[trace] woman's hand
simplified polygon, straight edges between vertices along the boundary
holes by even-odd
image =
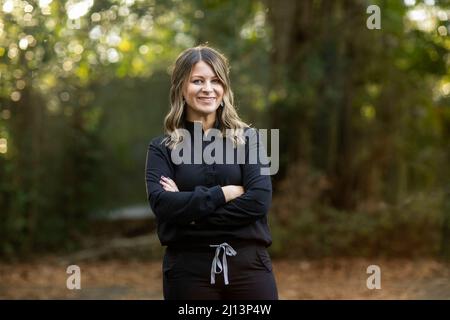
[[[178,188],[174,181],[171,179],[167,177],[161,176],[161,180],[159,181],[165,191],[174,192],[179,192]]]
[[[244,189],[243,186],[233,185],[228,185],[221,188],[224,194],[226,202],[228,202],[240,196],[244,193]]]

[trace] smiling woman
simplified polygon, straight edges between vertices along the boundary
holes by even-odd
[[[216,50],[205,46],[199,46],[184,51],[176,61],[171,81],[170,98],[171,108],[164,121],[165,132],[169,138],[165,140],[167,146],[171,148],[181,142],[182,136],[178,129],[185,127],[183,121],[195,122],[200,121],[205,131],[213,127],[216,119],[220,125],[222,133],[232,140],[236,144],[244,144],[242,129],[248,127],[239,117],[234,106],[234,98],[230,85],[228,61],[223,55]],[[226,132],[227,127],[230,131]]]
[[[165,135],[152,139],[147,153],[146,182],[148,201],[156,217],[160,242],[167,247],[163,262],[163,289],[165,299],[277,299],[278,295],[270,258],[266,249],[272,243],[267,216],[271,202],[272,188],[270,176],[261,174],[261,168],[268,165],[249,161],[249,154],[261,148],[256,131],[240,120],[233,103],[233,94],[230,87],[227,60],[221,53],[205,45],[185,50],[177,59],[172,76],[170,95],[171,108],[165,119]],[[180,143],[191,145],[186,149],[188,159],[201,157],[204,150],[217,140],[204,139],[200,145],[195,144],[192,137],[208,135],[216,129],[222,134],[214,137],[228,142],[235,147],[222,153],[220,160],[211,164],[193,162],[173,163],[173,152]],[[245,149],[245,158],[243,164],[238,157],[238,146]],[[232,163],[223,160],[234,159]]]

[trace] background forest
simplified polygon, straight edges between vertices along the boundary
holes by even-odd
[[[280,128],[280,171],[273,177],[274,195],[270,216],[273,239],[272,254],[276,257],[328,257],[341,256],[429,257],[450,258],[450,0],[373,0],[294,0],[238,1],[120,0],[40,1],[0,0],[0,256],[6,260],[44,253],[67,254],[83,248],[99,234],[95,218],[106,217],[119,208],[149,211],[145,194],[144,169],[148,141],[162,133],[162,121],[167,111],[171,64],[184,48],[206,43],[221,50],[230,60],[232,85],[241,117],[256,128]],[[369,29],[366,23],[371,14],[365,11],[371,3],[380,7],[381,29]],[[155,233],[148,221],[141,230],[128,236]]]

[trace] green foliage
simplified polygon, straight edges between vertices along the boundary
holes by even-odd
[[[449,125],[446,102],[448,94],[442,94],[441,83],[447,83],[449,42],[444,33],[439,34],[435,28],[448,27],[448,20],[440,21],[436,16],[446,15],[446,3],[441,3],[442,7],[417,6],[409,9],[400,2],[380,1],[382,16],[382,29],[378,31],[365,29],[365,8],[363,3],[336,1],[331,5],[320,3],[313,7],[309,0],[292,8],[301,14],[324,17],[324,20],[307,20],[308,24],[301,29],[302,22],[284,23],[285,19],[274,14],[275,30],[280,37],[290,27],[304,37],[299,40],[290,37],[289,70],[282,64],[276,65],[275,70],[279,69],[270,94],[273,98],[271,104],[272,126],[281,128],[281,139],[285,141],[288,158],[293,161],[299,158],[322,170],[341,183],[332,192],[334,206],[351,209],[358,203],[360,197],[373,196],[378,193],[381,198],[394,196],[391,201],[402,197],[402,182],[407,190],[444,183],[440,178],[449,176],[439,174],[437,168],[445,165],[447,152],[439,146],[449,138],[444,128]],[[407,17],[413,9],[425,11],[421,14],[430,15],[436,24],[430,32],[419,29],[425,22],[420,23],[410,22]],[[282,4],[273,3],[273,12]],[[393,192],[392,185],[398,184],[397,192]]]
[[[437,256],[440,252],[443,238],[442,195],[418,194],[409,198],[403,204],[396,206],[391,206],[384,204],[370,210],[348,211],[339,210],[326,206],[316,206],[292,212],[292,216],[287,223],[274,218],[271,221],[274,246],[271,251],[277,256],[304,258],[318,258],[334,256],[353,256],[360,257],[364,256],[411,257]],[[274,214],[276,218],[276,208]]]

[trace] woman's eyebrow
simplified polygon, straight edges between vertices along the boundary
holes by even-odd
[[[194,74],[190,77],[192,78],[196,77],[201,78],[205,78],[205,77],[201,75]],[[211,77],[209,78],[217,78],[219,77],[215,75]]]

